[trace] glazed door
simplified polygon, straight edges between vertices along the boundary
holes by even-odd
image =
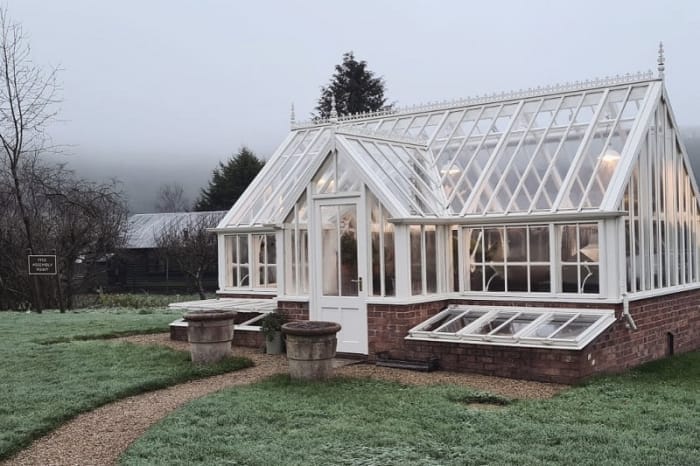
[[[314,312],[311,319],[341,323],[342,328],[338,335],[338,352],[367,354],[368,346],[367,336],[366,289],[365,283],[366,271],[366,233],[363,204],[358,197],[357,199],[324,199],[314,201],[315,211],[315,271],[314,288],[312,308]]]

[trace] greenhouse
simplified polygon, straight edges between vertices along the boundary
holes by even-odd
[[[662,58],[658,77],[650,72],[406,108],[299,123],[292,120],[292,130],[251,185],[218,226],[220,296],[272,298],[292,318],[340,322],[338,351],[373,356],[383,351],[414,359],[437,354],[444,368],[550,380],[573,380],[598,371],[611,371],[700,346],[700,317],[695,304],[700,278],[698,188],[664,87]],[[666,303],[676,303],[663,319]],[[526,367],[513,369],[513,357]]]

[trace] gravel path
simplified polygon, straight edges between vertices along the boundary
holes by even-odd
[[[270,356],[248,348],[234,347],[234,355],[251,358],[256,366],[247,369],[186,383],[120,400],[76,417],[53,432],[35,441],[32,445],[1,465],[99,465],[114,464],[130,443],[143,435],[148,428],[182,405],[192,400],[228,387],[253,383],[277,373],[287,372],[285,356]],[[336,369],[336,374],[345,376],[374,378],[410,384],[424,384],[453,383],[491,392],[511,398],[544,398],[552,396],[567,386],[468,374],[443,372],[425,373],[379,367],[368,364],[353,364]],[[188,350],[188,343],[169,340],[168,334],[157,334],[128,337],[118,339],[143,344],[162,344],[180,350]]]

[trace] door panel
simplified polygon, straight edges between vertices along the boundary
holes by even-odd
[[[363,204],[359,199],[324,199],[315,201],[316,235],[318,247],[314,248],[317,274],[315,279],[312,308],[315,311],[311,318],[341,323],[342,328],[338,335],[338,351],[367,354],[367,322],[364,284],[366,257],[366,235]]]

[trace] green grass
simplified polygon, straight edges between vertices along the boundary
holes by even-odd
[[[239,369],[251,365],[248,359],[232,358],[215,366],[199,367],[190,363],[188,353],[155,346],[142,346],[99,339],[110,336],[167,331],[167,324],[182,314],[166,310],[150,310],[146,312],[112,309],[114,310],[74,312],[63,314],[53,311],[36,314],[0,312],[0,440],[0,460],[28,445],[34,439],[52,430],[70,418],[116,399],[194,379]]]
[[[696,352],[648,365],[623,375],[599,378],[547,400],[514,401],[497,410],[481,410],[468,406],[473,401],[507,402],[455,386],[411,387],[378,381],[342,379],[321,383],[298,383],[279,376],[253,386],[230,389],[190,403],[158,424],[131,446],[120,460],[126,465],[167,464],[323,465],[392,465],[537,464],[616,465],[646,464],[689,465],[700,464],[700,353]]]

